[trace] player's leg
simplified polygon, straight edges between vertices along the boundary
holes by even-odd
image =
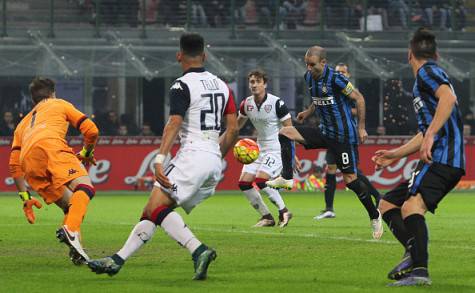
[[[293,186],[293,161],[295,153],[295,148],[293,141],[303,144],[307,148],[314,148],[323,147],[326,145],[322,136],[318,128],[303,126],[288,126],[282,128],[279,133],[279,140],[281,148],[282,171],[281,176],[266,182],[267,186],[277,189],[283,188],[290,190]]]
[[[265,192],[268,196],[269,200],[278,208],[279,214],[279,226],[282,228],[287,226],[289,221],[292,217],[292,213],[288,210],[282,197],[279,191],[275,189],[269,187],[265,184],[269,179],[278,176],[282,169],[282,163],[281,158],[278,153],[271,152],[264,154],[261,163],[258,168],[256,177],[255,181],[258,188]]]
[[[394,280],[399,280],[412,270],[412,259],[409,251],[407,247],[407,243],[409,239],[409,235],[402,218],[401,208],[408,194],[408,182],[403,182],[395,188],[387,193],[379,203],[379,207],[378,208],[382,215],[383,220],[385,221],[389,229],[395,237],[401,244],[404,248],[404,253],[402,258],[398,264],[388,272],[388,278]]]
[[[221,158],[215,154],[196,151],[184,151],[175,157],[165,170],[165,174],[177,188],[165,189],[156,182],[139,223],[134,228],[124,246],[113,256],[91,261],[87,264],[96,273],[106,273],[112,276],[118,272],[128,258],[149,240],[155,232],[158,225],[172,238],[191,252],[195,267],[195,279],[200,280],[205,279],[208,266],[216,257],[216,252],[199,241],[184,222],[182,218],[174,209],[178,204],[188,213],[200,202],[212,194],[221,174]],[[208,192],[204,193],[199,190],[206,184]],[[189,158],[193,156],[193,162]]]
[[[464,174],[462,169],[452,167],[435,163],[429,164],[420,164],[414,173],[409,185],[409,196],[402,206],[401,211],[405,226],[408,232],[409,238],[407,244],[410,251],[413,262],[413,267],[412,272],[399,281],[390,285],[399,286],[430,285],[431,281],[429,277],[428,268],[428,248],[429,234],[425,219],[425,213],[428,211],[434,213],[439,203],[445,196],[449,192],[454,188]]]
[[[297,129],[296,127],[292,126],[287,126],[282,128],[279,132],[279,140],[281,147],[281,158],[283,167],[281,176],[285,179],[289,180],[293,179],[293,164],[295,152],[295,146],[293,142],[298,142],[303,144],[305,143],[305,139]]]
[[[81,244],[81,240],[80,227],[85,216],[89,202],[94,197],[95,192],[90,179],[88,176],[81,176],[74,179],[62,188],[63,195],[62,198],[55,202],[63,211],[65,215],[63,222],[63,226],[57,230],[56,235],[59,240],[69,246],[70,250],[69,256],[74,264],[79,265],[84,263],[90,259],[85,252]]]
[[[332,148],[335,149],[337,166],[342,172],[344,181],[347,187],[355,193],[367,212],[370,219],[372,230],[373,238],[378,239],[383,235],[383,228],[381,215],[371,198],[368,185],[357,176],[358,150],[356,145],[344,144],[334,142],[330,142]]]
[[[249,201],[251,205],[261,216],[260,220],[253,227],[267,227],[275,225],[275,220],[271,214],[269,209],[263,200],[261,195],[258,190],[254,188],[253,183],[255,179],[255,175],[260,164],[259,158],[257,161],[251,164],[244,166],[241,175],[239,179],[239,187],[244,193]]]
[[[325,190],[324,194],[325,202],[325,209],[321,211],[319,215],[315,216],[314,219],[318,220],[326,218],[335,218],[336,215],[334,211],[333,206],[336,189],[336,173],[337,169],[335,155],[332,150],[327,150],[326,156],[327,168],[325,178]]]
[[[360,171],[362,170],[358,170],[357,176],[363,181],[364,181],[367,186],[371,196],[373,197],[376,206],[380,205],[379,204],[380,199],[381,201],[381,195],[378,190],[374,187],[367,177]]]

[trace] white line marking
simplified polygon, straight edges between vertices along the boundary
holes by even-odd
[[[216,232],[256,235],[276,236],[285,237],[291,237],[312,238],[326,240],[338,240],[354,242],[377,243],[395,245],[399,243],[397,241],[387,240],[379,240],[358,238],[342,236],[328,236],[311,233],[298,234],[296,233],[288,233],[289,228],[285,228],[286,232],[281,232],[259,231],[254,227],[255,231],[235,229],[226,229],[202,227],[193,225],[192,230]],[[128,226],[133,227],[135,223],[123,222],[96,222],[84,224],[87,226],[101,226],[105,225]],[[471,246],[447,245],[441,245],[438,243],[438,247],[460,250],[470,250],[475,251],[475,247]],[[28,224],[1,223],[0,226],[25,226]],[[44,223],[42,224],[36,223],[35,226],[58,226],[58,224],[48,224]]]

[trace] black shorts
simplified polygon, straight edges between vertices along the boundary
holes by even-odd
[[[329,165],[335,165],[336,163],[336,156],[332,150],[328,149],[327,148],[326,157],[325,155],[326,164]]]
[[[357,145],[350,144],[338,142],[332,139],[326,137],[321,133],[320,129],[316,127],[302,126],[295,126],[296,130],[301,134],[305,141],[304,146],[307,149],[315,149],[322,148],[332,152],[334,157],[333,163],[335,163],[342,173],[353,174],[357,174],[358,156],[358,149]]]
[[[406,200],[410,197],[420,193],[428,210],[433,213],[434,213],[440,201],[456,186],[460,179],[465,173],[463,169],[456,168],[438,163],[426,164],[421,161],[417,164],[417,168],[413,171],[411,179],[400,184],[392,190],[385,194],[383,199],[397,206],[401,207]]]

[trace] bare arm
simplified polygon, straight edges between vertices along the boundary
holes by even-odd
[[[226,121],[226,130],[220,137],[220,142],[219,142],[221,153],[223,158],[229,150],[235,143],[238,138],[239,128],[238,122],[239,118],[237,118],[235,113],[229,113],[231,114],[226,114],[224,117]]]
[[[168,188],[172,187],[172,185],[168,178],[164,173],[162,165],[166,155],[170,152],[174,142],[177,136],[184,118],[180,115],[171,115],[164,129],[161,144],[159,149],[159,153],[155,160],[155,176],[157,180],[164,188]]]
[[[18,191],[19,192],[23,192],[27,191],[27,189],[24,177],[22,175],[21,177],[17,177],[13,178]]]
[[[438,104],[432,121],[426,131],[420,149],[421,154],[420,155],[422,160],[427,163],[430,163],[432,159],[432,148],[435,136],[449,118],[457,99],[453,92],[449,86],[443,83],[437,90],[435,94],[438,99]]]
[[[171,115],[167,123],[164,128],[163,134],[160,147],[159,150],[159,154],[167,155],[170,152],[173,145],[175,141],[183,121],[183,117],[179,115]]]
[[[248,119],[247,117],[240,115],[239,115],[237,119],[238,128],[239,130],[244,126]]]
[[[360,142],[363,143],[366,139],[368,135],[365,129],[365,101],[363,96],[357,89],[353,89],[353,90],[349,95],[348,97],[356,102],[356,112],[358,123],[358,134]]]
[[[299,112],[296,118],[297,122],[302,123],[303,123],[305,119],[309,117],[315,111],[316,107],[314,103],[312,102],[308,107],[307,109],[301,112]]]
[[[405,144],[395,149],[389,150],[378,150],[372,158],[373,161],[376,165],[376,169],[381,169],[386,167],[390,165],[397,160],[408,156],[419,151],[422,143],[423,136],[420,132],[416,135],[409,141]]]
[[[365,101],[363,96],[357,89],[353,89],[353,90],[348,97],[356,102],[356,114],[358,122],[358,127],[365,128]]]

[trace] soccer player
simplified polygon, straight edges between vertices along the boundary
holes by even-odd
[[[170,103],[169,120],[164,128],[161,145],[155,160],[155,170],[156,182],[139,222],[133,229],[123,247],[112,256],[90,261],[87,265],[98,274],[106,273],[111,276],[117,274],[127,259],[152,238],[158,226],[182,246],[189,250],[194,264],[195,274],[193,279],[202,280],[206,278],[208,267],[217,255],[215,250],[200,242],[185,223],[180,215],[173,209],[180,205],[186,213],[190,213],[195,206],[213,194],[221,177],[222,169],[222,158],[234,144],[238,135],[238,126],[234,99],[229,88],[221,79],[209,72],[203,67],[205,59],[203,36],[195,33],[185,33],[180,38],[180,51],[175,55],[183,70],[183,76],[175,80],[169,91]],[[170,151],[178,133],[180,137],[181,147],[169,164],[164,164],[166,156]],[[225,119],[227,130],[220,137],[221,123]]]
[[[291,126],[292,124],[290,113],[282,100],[278,97],[267,92],[267,74],[263,71],[258,69],[251,71],[248,75],[248,81],[250,90],[253,95],[244,99],[241,104],[239,110],[238,122],[239,128],[242,128],[249,118],[257,132],[257,141],[260,151],[258,159],[254,162],[248,165],[244,165],[239,180],[239,187],[245,194],[252,206],[260,213],[261,218],[253,227],[258,227],[275,226],[275,221],[267,206],[263,201],[259,191],[252,186],[254,181],[258,188],[266,193],[271,201],[279,210],[279,220],[278,225],[281,227],[286,227],[293,214],[289,212],[278,190],[266,186],[265,182],[279,175],[282,168],[280,152],[281,152],[278,137],[279,129],[283,126]]]
[[[386,194],[381,201],[379,206],[385,221],[396,238],[405,247],[405,253],[401,261],[388,275],[389,279],[401,279],[390,285],[397,286],[430,285],[431,281],[428,272],[428,230],[424,216],[427,211],[434,213],[439,203],[456,185],[465,173],[465,160],[462,118],[458,106],[457,97],[447,74],[436,62],[438,57],[436,40],[434,34],[425,29],[418,29],[410,41],[408,59],[416,79],[413,89],[413,105],[417,116],[419,132],[407,143],[395,149],[377,151],[373,159],[376,164],[377,168],[383,168],[400,159],[419,151],[420,160],[410,180],[401,184]]]
[[[89,260],[80,243],[80,227],[86,212],[90,200],[94,197],[95,191],[87,172],[81,162],[87,164],[91,163],[95,164],[94,155],[94,147],[98,137],[98,130],[95,124],[71,104],[63,99],[56,98],[54,81],[47,78],[35,78],[29,86],[34,108],[24,117],[15,130],[9,164],[10,171],[23,202],[23,209],[28,222],[32,224],[36,221],[32,207],[41,208],[41,203],[30,195],[26,183],[43,198],[47,205],[54,203],[64,211],[64,217],[63,226],[57,230],[56,237],[70,248],[70,257],[73,263],[77,265],[84,263]],[[81,151],[76,155],[68,145],[65,138],[70,124],[84,135],[84,145]]]
[[[325,177],[325,190],[324,194],[325,202],[325,209],[318,215],[314,217],[315,220],[319,220],[327,218],[335,218],[336,214],[334,211],[333,206],[336,188],[336,175],[337,167],[334,152],[330,149],[328,149],[325,157],[327,164],[326,172]],[[369,189],[370,194],[374,197],[375,202],[377,206],[381,196],[379,192],[375,189],[366,176],[362,174],[361,170],[357,170],[358,177],[366,183]],[[335,71],[339,72],[347,78],[350,79],[351,75],[349,70],[349,66],[345,63],[338,63],[335,67]],[[357,111],[353,106],[351,109],[352,114],[352,118],[357,116]]]
[[[365,208],[369,216],[372,229],[372,235],[374,239],[379,239],[383,233],[383,229],[381,216],[371,199],[368,184],[357,176],[358,152],[357,144],[364,142],[367,137],[367,133],[365,129],[365,105],[364,98],[360,92],[352,86],[346,77],[327,65],[326,52],[324,48],[317,46],[313,46],[306,51],[305,60],[308,69],[304,77],[313,100],[309,108],[297,115],[297,121],[302,122],[316,110],[320,116],[320,127],[298,126],[291,126],[283,127],[280,131],[279,137],[283,167],[282,175],[277,178],[266,183],[269,187],[291,189],[293,184],[292,155],[294,151],[292,141],[296,141],[304,145],[308,149],[323,148],[330,149],[334,152],[337,166],[342,172],[347,187],[354,191]],[[352,118],[351,109],[352,100],[356,103],[358,123]]]

